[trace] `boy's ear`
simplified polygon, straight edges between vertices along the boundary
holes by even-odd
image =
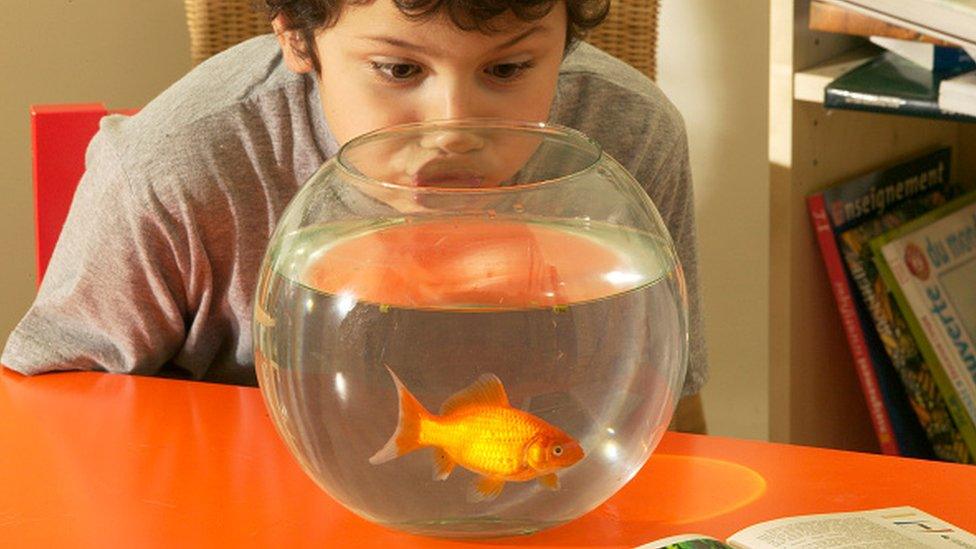
[[[305,52],[306,46],[299,32],[295,30],[287,30],[287,25],[284,15],[280,14],[272,19],[272,26],[282,51],[284,60],[287,67],[294,72],[301,74],[310,72],[314,69],[310,55],[310,52]]]

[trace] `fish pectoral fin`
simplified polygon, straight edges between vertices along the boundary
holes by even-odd
[[[555,473],[551,473],[546,475],[540,476],[538,479],[540,484],[546,488],[550,490],[558,490],[560,487],[559,479]]]
[[[493,500],[500,494],[505,484],[505,480],[483,476],[476,479],[472,487],[469,499],[476,502]]]
[[[449,476],[456,464],[444,450],[437,448],[434,452],[434,480],[445,480]]]

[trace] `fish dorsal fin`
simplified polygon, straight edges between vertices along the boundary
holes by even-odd
[[[470,406],[496,406],[509,407],[510,405],[502,383],[498,377],[493,374],[487,373],[479,377],[474,383],[451,396],[443,405],[440,414],[445,415]]]

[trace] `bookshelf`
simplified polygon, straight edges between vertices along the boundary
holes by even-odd
[[[821,105],[823,85],[865,56],[866,39],[811,31],[807,27],[810,0],[770,0],[769,156],[770,174],[770,440],[854,450],[878,451],[877,443],[806,210],[805,197],[810,192],[827,185],[891,163],[929,146],[948,145],[954,146],[953,169],[956,178],[976,182],[976,124],[851,111],[827,110]]]

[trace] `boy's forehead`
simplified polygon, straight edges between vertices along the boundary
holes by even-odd
[[[388,33],[393,32],[418,32],[444,34],[466,33],[485,34],[484,30],[489,30],[488,36],[504,36],[517,34],[531,28],[552,26],[553,20],[563,6],[557,1],[547,15],[535,21],[526,21],[519,18],[511,11],[507,11],[493,18],[484,25],[483,30],[475,29],[468,30],[460,28],[451,18],[447,10],[443,7],[431,17],[411,17],[400,9],[393,0],[374,0],[363,2],[347,2],[334,26],[338,30],[358,30]]]

